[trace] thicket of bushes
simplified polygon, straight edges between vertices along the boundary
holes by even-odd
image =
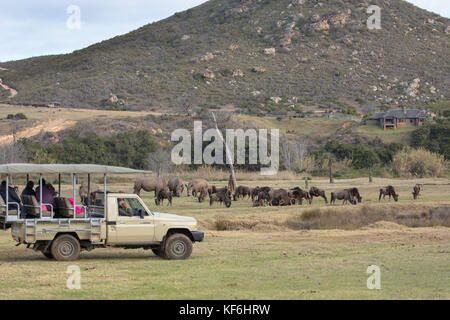
[[[321,158],[327,158],[332,157],[338,161],[342,161],[346,159],[351,160],[353,169],[363,169],[372,167],[378,165],[387,165],[391,163],[396,153],[403,149],[403,145],[396,143],[383,144],[375,141],[370,145],[355,145],[343,143],[337,140],[329,140],[322,149],[314,153],[315,158],[320,161]]]
[[[446,121],[444,121],[433,124],[430,123],[414,131],[412,135],[412,146],[416,148],[424,148],[432,152],[440,154],[444,156],[446,160],[450,160],[450,122]]]
[[[148,155],[156,149],[156,144],[150,134],[144,130],[136,130],[117,134],[110,137],[101,137],[94,133],[90,133],[85,136],[74,136],[64,139],[57,144],[47,143],[44,141],[36,141],[28,139],[21,139],[19,142],[24,148],[26,155],[30,162],[35,163],[91,163],[118,166],[123,166],[138,169],[146,169],[148,166]]]
[[[392,165],[394,174],[399,176],[426,177],[439,177],[447,168],[447,163],[442,155],[436,154],[422,148],[416,149],[411,149],[407,148],[398,153],[394,158]]]

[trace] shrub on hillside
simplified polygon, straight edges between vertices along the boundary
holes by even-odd
[[[405,149],[397,154],[393,159],[392,166],[394,173],[399,176],[428,177],[439,177],[447,167],[447,163],[443,156],[429,151],[422,148],[417,149]]]
[[[24,149],[27,157],[31,163],[93,163],[98,164],[128,167],[138,169],[146,169],[148,166],[147,159],[149,154],[155,150],[156,144],[149,132],[142,130],[133,130],[116,134],[109,137],[101,137],[94,133],[80,137],[75,134],[62,140],[58,144],[48,143],[26,139],[20,139],[19,143]]]
[[[18,113],[16,114],[9,114],[7,115],[7,119],[14,120],[20,120],[27,119],[26,115],[22,113]]]
[[[424,126],[419,128],[413,132],[412,139],[412,147],[421,147],[425,148],[430,151],[438,153],[444,156],[448,161],[450,158],[450,122],[444,122],[442,123],[428,124]]]

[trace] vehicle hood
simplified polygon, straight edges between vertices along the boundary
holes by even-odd
[[[196,219],[192,217],[187,216],[183,216],[174,214],[163,213],[157,212],[152,212],[154,216],[154,217],[158,218],[158,217],[164,220],[168,220],[186,222],[196,222]]]

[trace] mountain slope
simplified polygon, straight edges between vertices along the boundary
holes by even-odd
[[[292,109],[300,111],[302,105],[320,105],[338,108],[347,106],[364,107],[378,105],[394,105],[448,99],[450,92],[450,21],[400,0],[377,0],[369,2],[336,0],[322,2],[314,0],[212,0],[202,5],[132,32],[67,55],[47,56],[0,64],[5,70],[0,71],[3,82],[19,92],[15,97],[9,99],[9,92],[0,89],[0,101],[18,103],[47,103],[56,101],[68,106],[97,108],[114,107],[137,109],[179,110],[191,106],[218,107],[231,104],[253,113],[263,112],[281,113]],[[369,31],[367,27],[367,7],[373,3],[381,7],[382,29]]]

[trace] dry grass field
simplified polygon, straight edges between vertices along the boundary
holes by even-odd
[[[412,138],[412,132],[418,128],[414,127],[410,127],[398,128],[394,130],[387,130],[385,131],[380,127],[376,125],[362,125],[357,128],[357,132],[363,136],[368,138],[373,139],[377,137],[381,139],[385,143],[410,143]]]
[[[162,113],[143,111],[139,111],[135,112],[131,111],[121,111],[103,110],[89,109],[65,108],[30,107],[32,106],[12,105],[0,104],[0,114],[5,115],[9,114],[24,113],[28,119],[41,121],[46,120],[53,120],[60,119],[78,121],[91,119],[97,117],[102,118],[103,117],[111,118],[134,117],[138,117],[151,114],[155,115],[159,115]]]
[[[154,205],[153,194],[143,192],[142,197],[152,210],[195,216],[206,233],[204,242],[195,244],[191,258],[185,261],[166,261],[155,256],[150,250],[99,249],[81,255],[80,260],[70,263],[62,263],[48,260],[41,255],[23,247],[15,247],[9,233],[0,231],[0,299],[274,299],[450,299],[450,241],[449,216],[439,221],[429,221],[429,210],[436,207],[450,207],[450,185],[443,179],[398,180],[376,179],[372,185],[365,179],[339,180],[332,186],[324,179],[319,179],[309,183],[331,191],[354,185],[360,187],[364,202],[356,206],[326,206],[322,200],[315,199],[312,205],[281,207],[252,208],[249,200],[234,202],[229,210],[217,204],[211,208],[207,202],[199,203],[193,198],[176,198],[172,207]],[[239,180],[239,184],[254,186],[268,185],[286,188],[304,184],[286,177],[264,181]],[[365,286],[368,276],[365,271],[370,264],[381,267],[381,290],[370,290]],[[81,268],[81,290],[66,289],[67,267],[74,264]],[[400,202],[387,201],[378,202],[378,188],[387,184],[395,185],[400,195]],[[113,179],[109,189],[117,191],[132,191],[132,182],[127,178]],[[305,216],[322,215],[332,222],[306,226],[298,222]],[[425,183],[421,199],[413,202],[411,193],[414,183]],[[393,221],[393,216],[405,218]],[[213,183],[224,185],[224,180]],[[69,193],[69,188],[64,188],[64,193]],[[242,177],[253,179],[250,175]]]
[[[326,138],[333,134],[341,128],[353,125],[353,122],[346,120],[333,119],[315,118],[284,118],[279,120],[275,117],[260,117],[244,115],[240,115],[233,118],[237,125],[237,127],[248,128],[280,129],[280,134],[292,134],[298,136],[309,136],[313,131],[315,138]],[[320,131],[316,129],[320,127]]]
[[[96,119],[106,121],[127,118],[141,118],[150,115],[160,115],[160,113],[141,111],[143,112],[99,110],[91,110],[72,108],[58,108],[36,107],[16,105],[12,105],[0,104],[0,114],[4,116],[0,121],[0,144],[12,141],[12,125],[17,125],[17,138],[29,138],[38,134],[42,131],[53,132],[57,132],[72,128],[77,122]],[[6,119],[7,114],[16,114],[21,112],[28,118],[25,120],[11,121]]]

